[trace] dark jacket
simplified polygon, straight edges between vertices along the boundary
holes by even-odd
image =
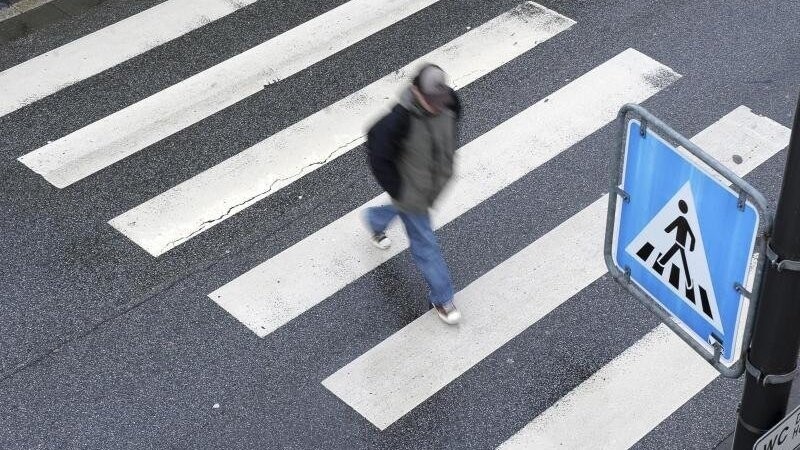
[[[368,132],[367,141],[369,163],[377,181],[392,198],[394,203],[402,212],[425,213],[433,204],[453,174],[453,160],[456,144],[456,123],[460,116],[460,102],[455,92],[451,91],[452,100],[450,106],[436,116],[427,113],[415,100],[409,88],[401,96],[399,103],[393,107],[390,113],[378,121]]]

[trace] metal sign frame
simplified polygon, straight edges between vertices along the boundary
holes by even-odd
[[[764,269],[767,238],[772,228],[772,217],[767,208],[767,202],[761,193],[718,161],[642,107],[635,104],[626,104],[620,110],[618,116],[620,142],[613,159],[604,248],[605,261],[611,275],[637,299],[724,376],[730,378],[738,378],[744,372],[761,282]],[[729,366],[720,361],[722,347],[719,342],[708,342],[715,350],[712,355],[706,347],[698,343],[691,334],[673,319],[672,315],[631,279],[629,270],[617,266],[613,257],[617,206],[619,199],[627,203],[630,199],[629,194],[622,189],[624,159],[626,155],[626,145],[628,129],[627,124],[629,117],[640,120],[642,133],[652,129],[660,137],[675,148],[681,147],[701,161],[731,184],[731,189],[739,194],[739,204],[744,205],[746,201],[755,208],[760,217],[758,233],[754,249],[759,255],[755,270],[751,293],[743,286],[738,284],[734,287],[740,294],[749,297],[749,306],[743,326],[743,342],[737,361]]]

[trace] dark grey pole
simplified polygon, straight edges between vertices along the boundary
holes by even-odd
[[[754,332],[750,345],[749,361],[742,401],[733,444],[733,450],[751,450],[758,438],[781,420],[786,413],[787,404],[800,350],[800,100],[795,115],[781,192],[777,207],[772,235],[769,241],[768,254],[771,260],[762,280],[760,302],[756,315]]]

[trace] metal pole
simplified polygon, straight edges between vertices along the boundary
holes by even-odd
[[[778,201],[773,231],[767,246],[769,262],[764,274],[753,336],[750,345],[745,385],[733,445],[734,450],[751,450],[757,439],[782,419],[785,415],[792,382],[796,373],[798,354],[800,350],[800,102],[798,100],[780,197]]]

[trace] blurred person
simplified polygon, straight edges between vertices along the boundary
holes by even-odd
[[[399,215],[408,236],[413,259],[429,285],[429,302],[443,321],[449,324],[457,324],[461,316],[453,303],[454,291],[450,273],[432,228],[429,211],[451,177],[456,143],[456,127],[461,111],[460,102],[453,89],[448,86],[445,71],[433,64],[426,64],[418,72],[410,86],[401,93],[398,104],[369,130],[367,140],[367,151],[370,166],[377,181],[392,199],[390,204],[368,208],[365,212],[365,221],[371,233],[371,243],[381,249],[389,249],[391,242],[384,232],[393,219]]]

